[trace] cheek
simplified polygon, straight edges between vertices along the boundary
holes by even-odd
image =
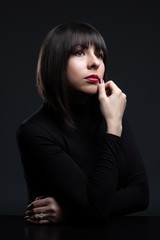
[[[76,74],[77,75],[79,71],[79,69],[77,65],[75,64],[73,64],[73,66],[72,64],[68,70],[68,72],[71,76],[72,75]]]
[[[75,68],[74,69],[73,65],[69,64],[67,70],[67,79],[69,84],[70,82],[71,86],[75,81],[75,77],[77,74]]]
[[[79,63],[81,62],[71,61],[71,59],[68,63],[67,71],[67,75],[69,82],[71,79],[75,79],[77,75],[78,76],[80,73],[81,75],[81,70],[79,69],[83,68],[82,64]]]
[[[105,66],[106,65],[102,64],[101,69],[102,74],[104,75],[105,70]]]
[[[74,58],[74,61],[70,61],[69,64],[69,68],[68,66],[69,71],[74,72],[78,72],[76,73],[80,72],[81,67],[82,68],[84,68],[84,64],[83,61],[78,59],[77,62]]]

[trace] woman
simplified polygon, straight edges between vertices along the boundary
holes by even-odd
[[[148,205],[149,198],[147,178],[143,162],[135,143],[124,113],[126,105],[126,96],[113,81],[106,81],[106,54],[107,54],[105,42],[99,32],[89,24],[81,23],[66,23],[56,27],[48,33],[42,45],[38,61],[37,72],[37,84],[40,95],[44,98],[44,105],[35,113],[21,124],[17,132],[17,139],[24,169],[25,178],[28,186],[29,204],[26,217],[27,222],[44,224],[65,221],[105,222],[109,216],[128,214],[145,209]]]

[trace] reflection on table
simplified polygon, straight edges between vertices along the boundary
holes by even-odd
[[[140,239],[154,239],[160,239],[160,217],[148,217],[130,216],[115,218],[111,218],[106,224],[101,226],[93,225],[86,226],[81,224],[77,225],[70,224],[66,225],[62,224],[48,225],[32,225],[26,224],[22,216],[0,216],[0,223],[2,236],[2,240],[24,239],[27,240],[63,240],[67,239],[82,240],[86,240],[95,239],[100,240],[121,239],[125,240]]]

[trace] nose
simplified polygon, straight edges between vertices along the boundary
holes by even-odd
[[[88,57],[87,65],[88,69],[98,69],[100,65],[100,59],[97,58],[94,53],[90,53]]]

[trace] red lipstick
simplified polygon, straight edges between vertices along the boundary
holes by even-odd
[[[99,77],[98,75],[93,74],[91,75],[90,75],[84,78],[92,82],[98,82],[100,78]]]

